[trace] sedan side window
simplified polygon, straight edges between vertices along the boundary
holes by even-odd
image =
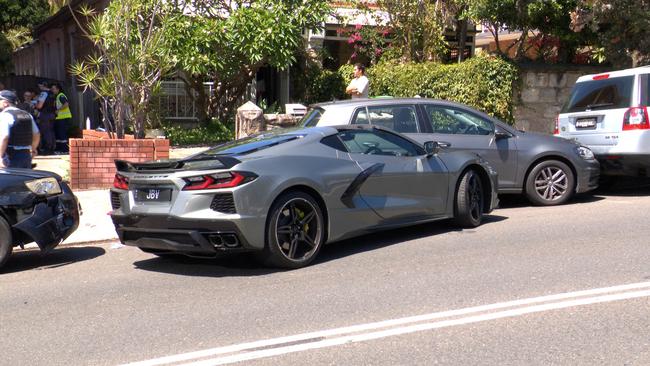
[[[423,155],[424,151],[416,145],[405,139],[397,135],[388,132],[374,129],[376,130],[346,130],[342,131],[338,134],[343,144],[350,153],[378,155],[399,156],[414,156]]]
[[[370,124],[367,114],[366,108],[365,107],[357,110],[352,121],[352,124]]]
[[[494,132],[494,125],[490,121],[459,109],[445,106],[431,105],[425,105],[424,107],[434,133],[447,134],[482,135],[488,135]]]
[[[417,133],[419,130],[416,110],[414,105],[389,105],[387,106],[374,106],[368,107],[368,112],[371,124],[387,128],[400,133]]]

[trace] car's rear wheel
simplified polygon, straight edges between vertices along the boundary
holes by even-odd
[[[304,192],[292,191],[283,194],[275,201],[270,210],[267,222],[266,244],[264,250],[258,255],[265,265],[293,269],[304,267],[313,261],[322,247],[325,237],[323,211],[314,198]]]
[[[4,265],[10,256],[12,252],[13,247],[11,229],[9,225],[6,220],[2,217],[0,217],[0,268]]]
[[[565,163],[555,160],[547,160],[539,163],[532,169],[528,176],[526,183],[525,192],[528,199],[535,205],[546,206],[558,205],[564,203],[571,198],[575,189],[575,180],[573,172]]]
[[[454,220],[457,225],[467,228],[477,227],[481,224],[484,211],[484,201],[483,186],[479,174],[474,170],[470,169],[463,173],[456,192],[455,203]]]

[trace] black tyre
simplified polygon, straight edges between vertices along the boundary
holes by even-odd
[[[531,170],[526,180],[525,193],[530,202],[536,205],[545,206],[549,206],[563,204],[571,198],[575,190],[575,180],[573,172],[565,163],[554,160],[547,160],[539,163]]]
[[[7,222],[3,217],[0,217],[0,268],[4,265],[12,253],[13,247],[11,228]]]
[[[480,177],[476,171],[472,170],[467,170],[462,176],[458,185],[455,200],[454,221],[458,226],[466,228],[472,228],[480,225],[482,221],[484,210],[484,201],[483,186]]]
[[[266,228],[266,241],[264,250],[256,255],[264,265],[283,268],[294,269],[306,266],[314,260],[321,248],[325,238],[323,213],[321,208],[314,198],[304,192],[294,191],[283,194],[276,199],[269,212]]]

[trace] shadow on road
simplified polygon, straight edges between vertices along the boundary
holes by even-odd
[[[513,194],[505,194],[503,195],[499,195],[499,206],[497,210],[502,209],[516,208],[527,207],[534,207],[534,205],[526,198],[524,194],[515,195]],[[597,202],[602,200],[606,198],[592,194],[592,192],[585,193],[576,195],[566,203],[563,205],[587,204]]]
[[[37,249],[31,250],[21,250],[15,251],[4,266],[0,269],[0,273],[12,273],[30,270],[43,270],[61,267],[71,264],[88,260],[93,259],[105,254],[105,249],[98,247],[73,247],[69,248],[61,248],[55,249],[51,252],[44,255]]]
[[[250,254],[235,254],[217,258],[203,259],[180,256],[153,258],[134,262],[135,268],[148,271],[190,276],[213,277],[248,276],[258,276],[279,272],[284,270],[263,267]],[[318,264],[377,249],[413,240],[450,232],[462,232],[471,233],[478,229],[459,229],[447,220],[396,229],[378,232],[361,236],[324,246],[312,265]],[[483,225],[487,225],[507,219],[507,217],[495,215],[489,215],[484,218]]]
[[[593,192],[596,194],[607,196],[626,196],[630,197],[639,196],[650,196],[650,178],[628,177],[611,177],[607,185],[600,187]]]

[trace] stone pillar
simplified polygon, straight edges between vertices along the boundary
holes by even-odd
[[[239,139],[261,131],[266,131],[266,124],[262,109],[253,103],[249,101],[237,109],[235,125],[235,138]]]

